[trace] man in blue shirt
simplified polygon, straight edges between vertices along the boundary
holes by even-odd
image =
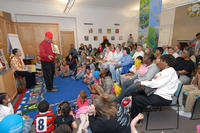
[[[120,74],[123,73],[127,73],[132,66],[133,65],[133,61],[131,56],[130,55],[130,49],[128,48],[124,48],[123,53],[123,57],[118,61],[120,62],[116,63],[115,67],[116,68],[111,70],[113,81],[116,81],[117,84],[120,84]]]

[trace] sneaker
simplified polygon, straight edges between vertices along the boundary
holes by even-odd
[[[192,116],[191,112],[189,112],[179,111],[179,115],[187,118],[191,118],[191,114]]]

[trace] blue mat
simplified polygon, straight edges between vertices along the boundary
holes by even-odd
[[[82,80],[74,80],[69,77],[65,78],[55,77],[54,80],[54,86],[55,84],[58,88],[58,92],[47,92],[44,86],[42,80],[41,83],[34,88],[32,89],[28,89],[24,96],[23,97],[16,111],[17,114],[24,115],[29,115],[32,119],[38,113],[37,106],[38,103],[43,99],[44,99],[49,102],[49,103],[52,108],[54,113],[56,113],[58,103],[59,103],[64,100],[68,101],[71,103],[72,103],[77,100],[76,99],[79,94],[80,90],[84,90],[89,93],[89,89],[87,88],[87,84],[83,83]]]

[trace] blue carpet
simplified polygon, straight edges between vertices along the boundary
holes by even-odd
[[[80,90],[85,90],[89,95],[89,91],[86,84],[81,81],[83,80],[74,80],[69,77],[65,78],[55,77],[54,80],[54,86],[55,84],[58,88],[58,92],[47,92],[44,86],[42,80],[41,83],[39,85],[32,89],[28,89],[24,96],[23,97],[16,111],[17,114],[24,115],[29,115],[32,119],[38,113],[37,106],[38,103],[43,99],[44,99],[49,102],[49,103],[52,108],[54,113],[56,113],[57,109],[57,104],[64,100],[69,101],[73,104],[79,94]]]

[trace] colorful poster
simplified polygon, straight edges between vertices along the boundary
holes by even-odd
[[[87,41],[89,41],[89,36],[84,36],[84,40]]]
[[[139,21],[139,29],[138,38],[138,42],[139,44],[143,44],[147,43],[148,37],[148,28],[149,24],[150,8],[150,0],[140,0],[140,6]]]
[[[102,34],[102,29],[100,27],[98,30],[99,35],[100,34]]]
[[[123,40],[123,36],[119,36],[119,40]]]
[[[139,24],[138,43],[144,45],[146,44],[148,46],[152,48],[153,48],[154,51],[158,44],[159,31],[160,23],[160,19],[162,4],[162,0],[140,0],[140,13],[139,17],[140,19]]]
[[[91,27],[89,30],[90,35],[92,32],[93,34],[93,29]]]
[[[107,34],[111,34],[111,29],[107,29]]]
[[[115,40],[115,36],[111,36],[111,40]]]
[[[94,41],[98,41],[98,36],[94,36]]]
[[[160,24],[160,20],[162,5],[162,0],[151,0],[150,16],[149,23],[148,38],[148,40],[147,45],[154,49],[155,51],[155,49],[158,45],[159,31]]]
[[[103,36],[103,40],[107,39],[107,36]]]
[[[118,34],[119,33],[119,29],[115,29],[115,33]]]

